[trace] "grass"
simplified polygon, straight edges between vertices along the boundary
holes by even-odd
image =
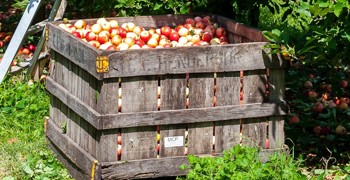
[[[68,173],[49,150],[46,145],[43,125],[44,117],[49,115],[49,98],[43,84],[38,82],[30,83],[33,81],[27,81],[23,75],[18,75],[20,76],[7,77],[0,86],[0,172],[0,179],[69,179]]]

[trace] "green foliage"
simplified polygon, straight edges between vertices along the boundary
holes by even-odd
[[[286,9],[283,16],[282,21],[286,19],[286,23],[288,24],[288,17],[295,19],[300,24],[304,31],[301,32],[293,37],[293,41],[284,42],[280,39],[274,39],[277,41],[272,43],[276,45],[284,44],[287,49],[284,52],[298,60],[311,64],[328,63],[334,66],[337,66],[345,63],[349,63],[349,58],[350,53],[349,49],[350,41],[350,34],[349,36],[350,24],[349,13],[350,5],[347,0],[334,1],[322,0],[315,1],[297,1],[290,4]],[[272,38],[269,33],[265,32],[266,38],[271,39]],[[282,48],[279,52],[283,52]]]
[[[28,83],[23,77],[25,76],[21,75],[6,78],[0,86],[0,160],[3,164],[0,168],[0,178],[3,177],[6,179],[70,179],[66,169],[57,161],[47,148],[45,141],[43,122],[44,116],[47,116],[49,112],[49,98],[43,84],[36,82],[32,84]]]
[[[273,154],[266,163],[262,163],[259,158],[259,152],[256,148],[252,148],[244,146],[237,145],[228,151],[224,151],[222,156],[214,157],[197,157],[189,154],[188,158],[190,165],[183,165],[179,168],[183,170],[189,169],[189,173],[187,174],[186,179],[253,179],[267,180],[276,179],[296,179],[294,180],[306,179],[305,175],[301,174],[299,166],[300,162],[294,161],[292,157],[280,152]]]

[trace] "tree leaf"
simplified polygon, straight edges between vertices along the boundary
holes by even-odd
[[[334,14],[338,17],[339,17],[341,13],[343,8],[344,8],[344,5],[341,3],[337,3],[334,7]]]

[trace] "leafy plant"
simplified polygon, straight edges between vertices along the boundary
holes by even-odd
[[[294,161],[292,156],[288,156],[282,152],[278,152],[269,157],[269,159],[266,163],[262,163],[259,157],[259,152],[257,148],[256,148],[237,145],[226,151],[224,151],[222,156],[214,157],[198,157],[191,155],[188,156],[190,166],[184,165],[180,166],[180,169],[184,170],[189,169],[189,173],[187,174],[186,179],[269,179],[267,180],[276,179],[306,179],[305,175],[301,174],[299,166],[301,162]]]

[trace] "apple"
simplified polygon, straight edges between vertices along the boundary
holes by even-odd
[[[124,43],[122,43],[117,46],[117,50],[121,50],[120,51],[129,49],[129,45],[123,42]]]
[[[203,36],[201,35],[205,32],[204,31],[203,29],[197,29],[199,28],[193,30],[193,34],[196,35]]]
[[[96,48],[99,48],[100,44],[97,40],[92,40],[87,42],[89,43],[89,44]]]
[[[180,28],[178,32],[179,35],[181,36],[185,36],[189,35],[189,30],[187,28],[183,27],[184,28]]]
[[[5,32],[0,32],[0,39],[4,39],[7,35],[7,33]]]
[[[160,37],[161,35],[157,33],[155,33],[151,35],[151,38],[155,38],[158,42],[160,39]]]
[[[74,26],[78,29],[84,29],[86,26],[86,22],[83,20],[77,20],[74,24]]]
[[[105,22],[101,22],[101,24],[100,24],[103,30],[109,31],[111,28],[110,22],[108,21],[103,21]]]
[[[160,152],[160,144],[158,142],[157,147],[157,152]]]
[[[201,39],[201,37],[199,35],[195,34],[194,36],[193,34],[191,41],[192,43],[196,43],[200,41]]]
[[[348,82],[345,80],[341,80],[340,85],[342,88],[346,88],[348,86]]]
[[[109,38],[110,36],[108,31],[103,31],[99,33],[97,39],[101,45],[102,44],[103,44],[109,41]]]
[[[95,33],[95,34],[99,34],[102,30],[103,29],[101,25],[99,24],[93,24],[91,27],[91,31]]]
[[[133,30],[133,32],[139,36],[140,35],[142,31],[144,31],[143,27],[139,26],[136,26]]]
[[[134,44],[128,49],[141,49],[141,47],[139,45],[135,44]]]
[[[122,143],[122,137],[120,132],[118,132],[117,144],[118,143],[120,146]]]
[[[89,31],[85,34],[85,38],[88,42],[89,41],[97,40],[97,36],[96,33],[92,32],[93,31]]]
[[[216,37],[220,38],[224,36],[226,36],[226,30],[222,27],[218,27],[215,32]]]
[[[110,23],[110,27],[113,28],[118,28],[119,26],[119,24],[117,20],[110,20],[109,23]]]
[[[121,27],[118,28],[118,33],[122,38],[126,38],[126,35],[127,33],[126,29],[125,29]]]
[[[148,41],[151,37],[151,35],[149,31],[145,31],[145,30],[141,32],[140,35],[140,39],[146,43],[148,42]]]
[[[314,105],[313,110],[314,112],[321,113],[323,111],[324,107],[324,106],[321,102],[318,102]]]
[[[216,30],[214,26],[213,25],[209,25],[205,27],[204,32],[210,32],[212,35],[214,37],[216,33]]]
[[[336,107],[336,104],[332,101],[331,100],[328,104],[327,108],[331,109]]]
[[[109,31],[111,37],[116,36],[114,35],[119,35],[119,32],[118,28],[111,28]]]
[[[18,64],[18,60],[14,59],[11,63],[11,66],[16,66]]]
[[[194,20],[197,24],[197,22],[202,22],[202,18],[200,16],[196,16],[195,18],[194,16]]]
[[[117,146],[117,150],[118,160],[120,155],[121,157],[122,152],[122,145],[119,145]]]
[[[325,86],[325,90],[328,92],[331,92],[332,90],[332,86],[330,84],[326,84]]]
[[[319,134],[320,134],[322,128],[319,126],[317,126],[313,128],[313,132],[318,135]]]
[[[137,45],[141,47],[145,45],[145,42],[143,40],[139,39],[135,39],[135,43],[134,41],[135,45]]]
[[[310,81],[305,81],[304,83],[304,87],[307,88],[312,88],[313,86],[312,82]]]
[[[82,38],[81,33],[77,32],[78,31],[73,31],[72,34],[76,37],[80,39]]]
[[[33,44],[28,44],[28,49],[32,52],[34,52],[36,50],[36,46]]]
[[[135,44],[135,39],[130,37],[126,37],[123,41],[124,43],[128,44],[129,48],[130,47]]]
[[[188,41],[188,39],[187,38],[182,36],[182,37],[179,38],[178,42],[181,44],[185,45]]]
[[[186,24],[192,24],[190,25],[195,26],[195,22],[196,23],[194,19],[192,18],[187,18],[185,21]]]
[[[348,108],[348,104],[344,102],[341,102],[339,105],[339,109],[344,110],[346,110]]]
[[[227,36],[223,36],[219,38],[221,43],[228,43],[229,42],[229,38]]]
[[[182,24],[177,25],[175,28],[176,33],[177,32],[182,28],[184,28],[184,25]]]
[[[170,37],[171,32],[172,32],[170,27],[168,26],[163,26],[160,30],[160,34],[166,36],[166,37]]]
[[[345,127],[341,125],[339,125],[337,126],[335,131],[337,135],[345,135],[347,131]]]
[[[151,37],[147,43],[148,46],[155,48],[158,44],[158,40],[156,38],[152,37]]]
[[[202,40],[208,43],[210,42],[213,37],[211,33],[208,32],[204,32],[203,37],[202,35]]]
[[[188,155],[188,148],[186,146],[184,149],[184,155]]]
[[[350,99],[347,97],[342,97],[340,100],[341,104],[343,101],[344,103],[349,104],[350,103]]]
[[[133,32],[127,32],[126,37],[126,38],[130,37],[129,38],[137,39],[138,37],[139,36],[135,33]]]
[[[153,47],[151,47],[146,44],[140,48],[145,49],[149,49]]]
[[[29,55],[31,52],[29,49],[25,47],[25,48],[22,49],[22,53],[26,55]]]
[[[202,22],[203,22],[208,25],[211,24],[211,20],[210,16],[206,16],[202,18]]]
[[[331,131],[329,127],[325,126],[323,126],[322,128],[321,126],[320,134],[323,135],[328,135]]]
[[[8,35],[2,40],[6,43],[9,43],[12,38],[12,35]]]
[[[210,44],[213,45],[220,45],[220,41],[219,38],[213,38],[210,40]]]
[[[299,117],[294,115],[290,117],[288,122],[290,123],[288,124],[298,124],[300,121]]]
[[[166,39],[160,39],[159,44],[159,46],[163,46],[164,48],[164,45],[169,44],[170,44],[170,40]]]
[[[308,91],[308,97],[311,98],[316,98],[317,97],[317,93],[315,91],[311,90],[312,91]]]
[[[107,50],[110,46],[113,46],[113,44],[109,42],[107,42],[105,43],[100,45],[99,49],[103,50]]]
[[[0,48],[3,48],[4,47],[6,43],[2,40],[0,40]]]
[[[104,18],[98,18],[96,24],[98,24],[103,25],[101,24],[108,21]]]
[[[267,137],[265,143],[265,148],[268,149],[269,149],[269,139]]]
[[[184,27],[191,31],[191,30],[195,29],[193,28],[195,27],[190,24],[186,24],[188,23],[184,24]]]
[[[148,30],[151,35],[157,33],[156,31],[157,30],[152,28]]]
[[[115,45],[111,45],[105,50],[117,50],[117,47]]]
[[[195,27],[195,28],[204,29],[205,29],[206,26],[205,25],[203,22],[196,22]]]
[[[174,32],[170,34],[169,39],[171,41],[178,41],[180,37],[181,36],[177,33],[179,32]]]

